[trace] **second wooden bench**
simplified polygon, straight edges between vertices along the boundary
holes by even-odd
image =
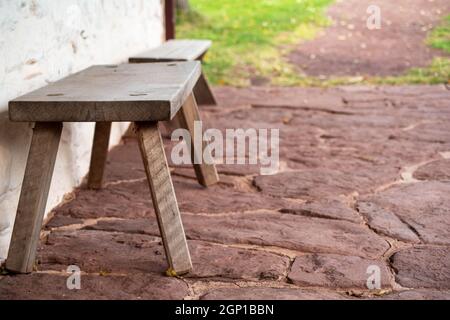
[[[180,40],[170,40],[158,47],[128,59],[130,63],[141,63],[162,62],[185,61],[191,61],[196,60],[201,61],[213,43],[208,40]],[[217,103],[204,73],[202,73],[194,89],[194,94],[199,105],[216,105]]]

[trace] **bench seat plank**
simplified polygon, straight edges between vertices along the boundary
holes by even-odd
[[[147,64],[123,64],[115,66],[94,66],[49,85],[13,100],[9,104],[10,119],[13,121],[76,122],[123,121],[163,121],[172,119],[192,91],[201,74],[201,66],[199,61],[161,63]]]
[[[212,42],[208,40],[180,40],[170,40],[158,47],[133,57],[129,59],[129,63],[150,62],[184,61],[188,61],[197,60],[201,58],[211,46]]]

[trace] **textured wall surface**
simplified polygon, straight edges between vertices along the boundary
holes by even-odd
[[[12,229],[31,136],[30,124],[10,123],[7,116],[7,104],[9,100],[83,69],[93,64],[105,64],[125,62],[129,56],[158,45],[161,41],[163,32],[161,2],[156,0],[0,0],[0,261],[6,257]],[[69,192],[80,183],[88,169],[94,124],[81,124],[65,123],[60,145],[47,208],[47,212],[62,200],[65,193]],[[114,124],[111,140],[112,144],[117,143],[127,124]]]

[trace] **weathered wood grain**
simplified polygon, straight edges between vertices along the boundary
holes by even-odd
[[[60,139],[62,128],[62,123],[36,123],[33,131],[33,135],[28,157],[23,183],[16,216],[14,228],[6,264],[6,268],[11,271],[19,273],[28,273],[33,270],[34,262],[41,228],[53,171]]]
[[[129,63],[151,63],[158,62],[183,61],[202,60],[207,51],[211,46],[212,42],[208,40],[177,40],[168,41],[156,48],[133,57],[129,58]],[[197,102],[200,105],[217,105],[217,103],[205,75],[202,73],[195,87],[194,92],[196,96]]]
[[[189,272],[192,268],[191,260],[187,244],[184,230],[169,170],[162,140],[157,124],[153,122],[140,122],[136,124],[138,140],[147,176],[159,227],[169,265],[170,271],[174,271],[177,275]]]
[[[188,130],[191,136],[191,159],[193,163],[197,179],[200,184],[206,187],[219,182],[218,174],[214,164],[206,164],[203,160],[203,152],[207,144],[203,141],[201,150],[195,147],[194,141],[195,137],[194,122],[201,120],[194,94],[191,94],[188,98],[183,106],[178,113],[176,117],[181,127]]]
[[[11,121],[81,122],[148,121],[171,120],[187,97],[191,93],[201,74],[201,66],[199,61],[190,61],[188,62],[154,63],[150,64],[124,64],[116,66],[94,66],[49,85],[13,100],[9,104],[9,113]]]
[[[102,186],[103,176],[107,158],[109,143],[111,128],[111,122],[96,122],[93,144],[91,156],[89,173],[88,178],[88,188],[93,189],[100,189]]]
[[[150,62],[184,61],[199,60],[211,46],[212,42],[208,40],[182,40],[178,39],[176,40],[170,40],[164,43],[160,46],[151,50],[144,52],[143,53],[129,58],[129,63]]]
[[[194,88],[194,94],[198,105],[217,105],[217,103],[204,73],[202,71],[202,73],[197,83]]]

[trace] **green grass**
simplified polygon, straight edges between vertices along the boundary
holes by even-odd
[[[405,75],[394,77],[376,78],[368,79],[368,83],[381,84],[401,85],[404,84],[434,84],[449,83],[450,77],[450,59],[443,57],[435,57],[429,66],[422,68],[413,68],[408,71]]]
[[[440,49],[447,52],[448,53],[450,53],[450,15],[448,15],[444,20],[440,26],[434,29],[431,33],[428,38],[427,44],[435,48]]]
[[[430,65],[424,68],[411,68],[406,74],[397,77],[375,78],[370,80],[371,82],[379,84],[391,84],[395,85],[406,84],[427,84],[450,83],[450,59],[447,57],[434,57],[434,58]],[[431,31],[427,38],[426,43],[429,46],[441,50],[446,53],[450,53],[450,15],[443,19],[442,23]]]
[[[291,68],[284,60],[282,56],[289,46],[297,42],[301,39],[312,39],[320,28],[328,23],[323,11],[333,0],[204,0],[191,0],[191,13],[178,16],[177,38],[203,38],[213,40],[214,45],[205,59],[205,71],[212,82],[216,84],[247,85],[250,75],[255,75],[288,82],[293,74]]]
[[[422,68],[413,68],[407,71],[404,75],[384,77],[362,77],[358,76],[352,77],[334,77],[326,78],[306,77],[302,78],[298,76],[294,76],[290,78],[290,83],[277,81],[273,84],[289,85],[327,87],[331,86],[360,84],[387,85],[425,84],[435,84],[450,83],[450,59],[443,57],[435,57],[429,66]]]
[[[323,12],[334,0],[190,0],[192,10],[187,14],[178,14],[177,29],[177,38],[185,38],[210,39],[215,43],[205,59],[204,68],[209,80],[214,84],[244,86],[249,85],[251,77],[270,79],[270,84],[286,86],[298,85],[303,86],[328,86],[360,83],[377,84],[431,84],[448,82],[450,78],[450,59],[445,57],[436,57],[428,67],[411,69],[403,75],[392,77],[332,77],[324,79],[302,76],[284,58],[300,41],[314,38],[321,29],[330,23]],[[427,45],[450,53],[450,16],[447,16],[439,27],[435,28],[428,36]]]

